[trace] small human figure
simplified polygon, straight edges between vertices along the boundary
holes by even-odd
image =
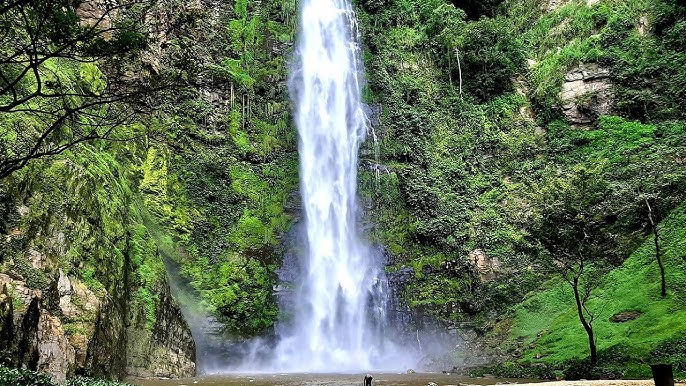
[[[364,386],[371,386],[372,384],[372,379],[373,379],[372,375],[368,374],[366,374],[364,378]]]

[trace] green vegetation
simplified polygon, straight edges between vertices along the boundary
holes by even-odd
[[[686,214],[683,207],[673,212],[662,224],[664,257],[667,274],[667,282],[672,284],[668,297],[661,300],[658,268],[654,261],[654,245],[649,238],[617,269],[606,275],[594,290],[588,307],[596,312],[598,317],[595,325],[601,366],[606,373],[629,377],[650,377],[649,363],[664,361],[676,365],[677,377],[684,375],[683,362],[676,351],[686,332],[683,325],[686,314],[686,295],[684,284],[686,280],[686,251],[683,247],[686,239]],[[527,348],[520,353],[522,361],[529,364],[548,363],[564,368],[565,362],[586,358],[588,350],[583,330],[578,322],[570,288],[563,282],[555,280],[545,284],[541,291],[529,294],[527,299],[513,309],[513,323],[510,334],[510,345]],[[623,312],[636,313],[636,319],[623,322],[613,322],[612,317]]]
[[[518,110],[526,105],[526,99],[512,92],[514,86],[510,81],[524,65],[520,42],[507,32],[504,23],[486,19],[473,23],[465,22],[463,12],[442,1],[420,3],[402,2],[360,16],[366,31],[367,64],[371,102],[383,105],[379,135],[380,161],[390,169],[389,174],[380,174],[378,184],[373,176],[361,176],[363,192],[376,203],[372,216],[377,226],[371,235],[395,254],[396,265],[412,265],[419,280],[410,284],[406,296],[409,303],[454,322],[483,319],[495,302],[485,300],[505,295],[515,299],[534,288],[536,274],[526,279],[484,283],[469,274],[468,254],[476,249],[486,250],[489,255],[515,267],[525,267],[528,263],[518,248],[525,234],[507,216],[501,205],[515,188],[513,184],[538,170],[544,162],[538,157],[543,139],[534,132],[534,124],[520,116]],[[446,261],[456,261],[455,270],[443,270],[440,264]],[[462,94],[459,79],[459,68],[462,68]],[[456,62],[456,48],[460,53],[460,66]],[[507,307],[508,302],[497,302],[498,306]],[[491,75],[498,80],[489,84]],[[496,39],[502,33],[503,40]]]
[[[279,313],[271,293],[280,261],[279,240],[290,227],[293,214],[283,210],[298,184],[296,142],[286,90],[286,56],[277,53],[293,40],[295,2],[264,1],[258,6],[250,2],[238,1],[218,6],[217,18],[207,18],[201,28],[211,32],[202,42],[183,35],[173,42],[174,48],[197,53],[193,60],[204,60],[199,72],[188,74],[218,95],[209,97],[189,88],[182,96],[173,95],[162,116],[149,127],[151,137],[162,139],[159,143],[149,148],[145,161],[141,166],[143,195],[147,208],[162,228],[156,239],[159,244],[166,233],[171,237],[171,246],[165,255],[179,265],[181,275],[197,293],[203,307],[223,321],[229,334],[251,336],[259,334],[272,326]]]
[[[5,385],[39,386],[57,386],[57,383],[53,382],[49,377],[44,374],[24,369],[11,369],[6,367],[0,366],[0,384]],[[99,379],[76,377],[78,378],[68,379],[64,386],[129,386],[127,384]]]
[[[238,1],[212,10],[181,7],[157,73],[142,70],[135,54],[144,44],[157,44],[140,33],[139,26],[125,24],[139,12],[161,11],[163,4],[117,5],[115,9],[107,8],[99,23],[108,24],[117,13],[117,36],[103,38],[99,29],[80,25],[75,9],[59,4],[20,3],[19,7],[47,7],[61,23],[53,26],[68,35],[53,36],[49,24],[41,38],[49,45],[54,39],[70,47],[69,58],[52,58],[49,51],[35,76],[31,70],[22,82],[61,86],[50,92],[83,95],[74,107],[107,98],[116,99],[114,92],[122,80],[112,74],[139,71],[141,75],[125,85],[144,94],[154,87],[156,112],[138,111],[150,101],[128,100],[97,111],[121,117],[123,108],[141,113],[111,122],[106,115],[78,127],[60,128],[38,154],[13,154],[18,143],[29,145],[44,132],[40,110],[47,97],[40,94],[27,103],[32,110],[2,113],[2,163],[12,175],[0,183],[3,206],[0,227],[4,233],[20,228],[22,237],[12,238],[0,249],[6,268],[20,272],[32,288],[43,289],[59,276],[57,269],[34,269],[23,255],[33,248],[56,260],[63,273],[79,279],[98,295],[117,293],[136,308],[144,310],[146,328],[153,329],[160,304],[160,286],[165,285],[164,258],[178,265],[183,279],[195,290],[203,308],[225,321],[227,333],[253,336],[271,327],[278,314],[271,294],[279,261],[279,241],[293,220],[283,209],[297,187],[297,157],[285,84],[286,56],[281,53],[293,39],[295,2],[264,2],[260,5]],[[66,246],[32,245],[55,229],[62,234]],[[4,89],[7,104],[35,90],[30,87],[16,95]],[[6,20],[24,9],[11,8],[0,15]],[[38,28],[30,23],[16,28],[16,34]],[[202,40],[189,33],[190,28],[208,33]],[[16,207],[26,204],[29,214],[18,217]],[[12,65],[0,63],[0,69],[14,75]],[[83,141],[73,133],[87,132]],[[212,90],[209,96],[199,90]]]
[[[389,250],[392,271],[410,266],[415,274],[401,294],[412,309],[447,324],[476,329],[508,355],[508,361],[486,371],[501,375],[551,377],[645,377],[649,361],[672,362],[683,377],[686,352],[685,278],[686,176],[686,6],[674,0],[604,0],[592,5],[580,0],[552,3],[544,0],[358,0],[368,82],[364,90],[365,101],[381,108],[377,145],[369,142],[361,153],[360,187],[373,225],[368,237]],[[282,253],[281,239],[298,216],[292,199],[298,188],[297,143],[286,86],[288,61],[296,27],[296,0],[219,2],[211,9],[165,0],[148,8],[122,6],[116,34],[110,38],[82,24],[70,2],[19,1],[20,8],[0,9],[0,30],[9,37],[0,44],[0,259],[2,270],[20,275],[31,289],[51,290],[62,272],[135,315],[142,328],[153,332],[159,321],[166,281],[165,263],[173,264],[202,309],[219,318],[229,335],[247,337],[268,333],[279,316],[272,292]],[[591,119],[584,127],[568,122],[560,95],[568,73],[583,64],[594,64],[611,90],[609,98],[596,90],[578,95],[571,103]],[[176,9],[163,37],[148,36],[136,21],[166,8]],[[162,54],[159,60],[144,64],[136,54],[147,48]],[[78,320],[63,320],[69,335],[86,333]],[[133,100],[116,98],[123,89],[141,90]],[[0,376],[38,377],[27,372],[1,370]],[[16,42],[23,42],[22,60],[12,60]],[[637,317],[623,322],[609,320],[622,313]],[[593,108],[603,101],[610,107],[600,113]],[[31,53],[29,41],[45,49]],[[15,24],[22,9],[30,16]]]
[[[677,365],[686,324],[669,313],[680,306],[678,257],[669,256],[670,240],[681,241],[676,209],[684,200],[686,177],[682,156],[686,137],[682,92],[686,90],[683,43],[673,39],[683,27],[685,7],[670,1],[604,1],[590,6],[584,1],[568,1],[551,8],[546,1],[505,1],[481,11],[472,2],[421,1],[417,2],[361,2],[369,86],[367,99],[384,107],[378,132],[381,163],[390,171],[377,177],[370,173],[361,177],[363,193],[374,200],[372,238],[389,247],[395,267],[410,266],[416,277],[406,288],[405,298],[412,307],[446,321],[488,332],[488,341],[504,341],[522,350],[508,352],[513,361],[486,372],[517,376],[647,376],[647,365],[659,348],[670,354],[662,359]],[[599,65],[612,87],[610,115],[594,116],[591,127],[579,128],[566,122],[560,95],[567,72],[584,63]],[[610,324],[599,303],[608,297],[615,312],[653,309],[642,323],[664,323],[664,331],[651,337],[622,329],[631,324]],[[480,270],[467,257],[481,251],[500,272],[495,280],[482,280]],[[601,96],[592,92],[573,101],[582,111],[590,111]],[[639,261],[653,274],[645,275],[634,269],[627,278],[627,266]],[[659,273],[660,264],[665,268],[666,293],[662,301]],[[625,358],[634,365],[619,369],[617,358]],[[589,358],[591,341],[598,346],[598,356]],[[640,286],[642,291],[625,296],[621,293]],[[607,284],[622,279],[623,287]],[[527,337],[525,343],[516,340],[518,334]],[[575,304],[575,288],[580,302]]]
[[[101,15],[93,15],[92,20],[82,22],[74,5],[66,0],[46,2],[34,0],[4,3],[0,13],[3,41],[0,47],[0,108],[2,128],[0,132],[0,179],[4,179],[25,167],[30,161],[59,154],[83,142],[113,137],[118,126],[128,121],[130,114],[126,113],[124,101],[134,101],[135,97],[150,93],[151,88],[142,81],[132,90],[131,85],[124,86],[119,82],[107,81],[106,76],[96,64],[99,59],[108,57],[112,71],[134,70],[136,61],[130,60],[126,68],[120,59],[130,59],[147,46],[147,38],[137,20],[142,14],[132,2],[105,5]],[[118,15],[118,20],[114,21],[114,15]]]

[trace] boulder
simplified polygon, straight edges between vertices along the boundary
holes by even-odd
[[[640,317],[643,314],[639,311],[623,311],[625,312],[620,312],[613,315],[609,320],[613,323],[623,323],[634,320]]]
[[[562,111],[568,122],[574,126],[586,127],[595,123],[600,115],[609,114],[612,110],[612,85],[609,80],[610,75],[610,71],[595,64],[582,64],[567,73],[559,97],[562,103]]]
[[[501,262],[495,257],[489,257],[482,249],[476,249],[469,254],[469,261],[472,266],[479,274],[481,281],[489,281],[495,279],[501,270]]]

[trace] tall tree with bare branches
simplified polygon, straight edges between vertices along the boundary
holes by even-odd
[[[611,229],[612,221],[607,218],[612,216],[610,208],[606,207],[609,186],[603,177],[602,166],[591,169],[583,166],[579,166],[567,171],[555,171],[549,174],[536,192],[534,205],[537,209],[530,228],[530,234],[533,244],[538,245],[541,255],[541,266],[562,278],[572,289],[578,317],[588,339],[591,365],[596,365],[598,360],[597,349],[597,340],[593,324],[599,315],[599,310],[589,307],[589,302],[593,297],[605,272],[622,261],[617,253],[616,242]]]

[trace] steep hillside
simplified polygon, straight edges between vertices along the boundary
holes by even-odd
[[[381,112],[377,133],[379,156],[363,179],[365,195],[376,203],[368,212],[376,225],[371,235],[386,247],[397,270],[412,270],[415,278],[405,283],[405,298],[416,314],[429,313],[464,332],[475,328],[476,335],[464,333],[468,345],[458,348],[452,361],[456,367],[515,360],[502,375],[555,376],[530,364],[540,362],[573,375],[575,366],[565,360],[588,358],[588,341],[576,310],[573,291],[562,279],[578,272],[579,290],[592,289],[593,296],[615,298],[617,313],[633,307],[646,312],[644,323],[664,326],[664,330],[652,337],[609,326],[606,315],[594,325],[603,363],[617,363],[622,356],[607,353],[610,346],[620,347],[636,366],[614,370],[621,376],[646,376],[651,349],[672,353],[667,360],[678,364],[684,348],[679,339],[686,330],[686,323],[671,313],[681,305],[679,285],[668,287],[666,300],[660,300],[659,278],[651,283],[652,295],[634,293],[629,289],[646,279],[642,272],[626,278],[626,268],[641,261],[657,270],[655,255],[646,250],[657,233],[668,281],[680,280],[679,256],[670,261],[667,250],[681,243],[678,218],[656,224],[681,203],[686,192],[683,153],[686,142],[683,95],[686,90],[682,33],[686,8],[672,1],[624,2],[608,1],[509,1],[480,4],[458,1],[361,1],[368,79],[368,98]],[[622,288],[590,280],[589,268],[608,283],[622,279]],[[529,346],[521,353],[510,340],[521,335]],[[590,377],[588,366],[575,372]]]
[[[597,317],[596,327],[602,370],[598,370],[598,375],[638,378],[650,377],[650,370],[647,365],[653,363],[674,363],[677,377],[684,377],[684,341],[686,334],[684,327],[685,311],[686,249],[684,249],[686,217],[683,207],[674,211],[661,223],[663,256],[669,294],[664,300],[660,296],[660,273],[654,257],[655,246],[652,239],[648,239],[632,253],[622,266],[605,276],[599,286],[593,291],[589,308]],[[578,361],[589,355],[586,338],[577,316],[577,312],[569,286],[563,282],[555,280],[543,284],[540,291],[529,293],[523,302],[514,307],[510,317],[504,320],[495,329],[509,334],[500,349],[508,350],[526,366],[545,365],[543,371],[558,371],[561,375],[566,361]],[[490,371],[505,374],[532,371],[519,367],[514,361]],[[585,376],[581,371],[571,376]]]

